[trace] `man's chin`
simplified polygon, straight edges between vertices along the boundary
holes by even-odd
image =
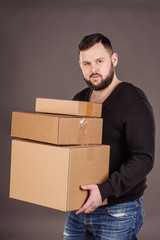
[[[99,91],[104,89],[108,87],[111,83],[113,79],[114,78],[109,78],[111,79],[106,79],[105,81],[101,81],[100,83],[95,84],[92,82],[85,79],[84,79],[87,84],[89,87],[90,88],[95,91]]]
[[[103,90],[105,87],[100,84],[91,84],[89,83],[88,85],[92,90],[97,91]]]
[[[88,80],[84,79],[87,85],[93,90],[97,89],[98,91],[98,88],[104,83],[102,81],[94,80],[96,81],[90,80]]]

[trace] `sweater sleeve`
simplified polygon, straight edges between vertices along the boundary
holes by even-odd
[[[137,186],[140,182],[144,180],[146,176],[151,170],[153,166],[154,160],[155,135],[155,127],[153,113],[152,109],[150,105],[146,99],[142,98],[137,98],[134,102],[124,113],[124,120],[121,127],[123,132],[129,157],[121,166],[117,171],[113,172],[108,180],[103,183],[98,185],[101,195],[103,200],[108,197],[116,197],[114,198],[120,197],[128,192]]]

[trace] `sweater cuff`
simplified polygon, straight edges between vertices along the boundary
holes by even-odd
[[[101,184],[97,184],[98,187],[102,198],[102,202],[107,198],[112,195],[113,191],[112,187],[109,181],[107,179],[107,181]]]

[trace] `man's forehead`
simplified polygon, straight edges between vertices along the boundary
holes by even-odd
[[[79,54],[80,61],[91,61],[102,58],[107,58],[105,57],[109,56],[109,54],[106,48],[104,48],[104,46],[100,43],[98,43],[96,44],[90,48],[86,50],[80,51],[80,56]]]

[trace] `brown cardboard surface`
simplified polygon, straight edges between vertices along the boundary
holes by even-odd
[[[44,142],[61,145],[69,145],[92,144],[102,144],[102,125],[103,121],[102,118],[72,117],[74,116],[59,115],[29,112],[12,112],[12,119],[11,136],[27,139]]]
[[[72,150],[70,154],[70,162],[69,175],[68,196],[67,209],[76,209],[77,205],[81,202],[87,201],[88,193],[89,192],[80,190],[81,189],[76,186],[82,185],[91,184],[95,183],[96,184],[104,182],[108,177],[109,173],[109,147],[107,147],[103,145],[100,146],[103,146],[99,148],[95,147],[89,148],[83,148],[79,149],[77,148]],[[106,199],[103,204],[107,204],[107,203]],[[107,158],[107,162],[106,164],[106,160]],[[71,200],[74,199],[74,201]]]
[[[36,98],[36,104],[35,108],[36,112],[41,112],[52,113],[63,114],[80,116],[93,117],[101,117],[102,109],[102,104],[93,103],[89,102],[80,101],[62,100],[56,99],[38,98]]]
[[[10,185],[10,198],[12,198],[52,208],[64,211],[68,211],[75,210],[81,207],[87,198],[87,192],[80,190],[80,184],[102,183],[108,177],[109,161],[109,146],[102,145],[76,146],[65,146],[63,147],[23,140],[12,140],[11,166]]]

